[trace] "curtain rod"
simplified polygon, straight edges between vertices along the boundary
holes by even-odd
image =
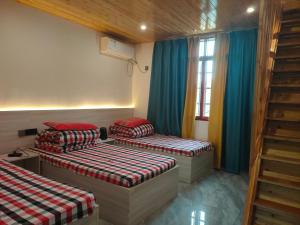
[[[226,31],[222,30],[215,30],[210,32],[194,34],[190,35],[171,37],[166,39],[157,40],[155,41],[171,40],[185,38],[198,37],[196,36],[203,37],[209,37],[219,33],[229,33],[237,31],[248,30],[254,29],[259,27],[257,26],[252,26],[254,27],[244,28],[239,28]]]

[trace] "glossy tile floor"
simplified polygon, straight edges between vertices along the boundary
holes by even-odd
[[[241,176],[217,171],[200,183],[195,183],[191,185],[180,183],[178,196],[166,207],[162,209],[146,221],[145,221],[144,225],[240,225],[241,223],[245,198],[247,187],[247,179],[245,175]]]

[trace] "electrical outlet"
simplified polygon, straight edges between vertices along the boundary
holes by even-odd
[[[31,129],[20,130],[19,129],[18,134],[19,137],[30,136],[36,135],[38,132],[37,128],[33,128]]]

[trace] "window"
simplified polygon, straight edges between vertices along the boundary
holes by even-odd
[[[204,225],[206,224],[205,217],[205,212],[201,210],[197,211],[199,210],[193,210],[191,214],[191,225]]]
[[[204,39],[200,39],[199,52],[198,75],[197,90],[196,113],[196,119],[203,120],[208,120],[210,113],[210,107],[211,87],[212,79],[214,71],[214,66],[215,38],[208,38]]]

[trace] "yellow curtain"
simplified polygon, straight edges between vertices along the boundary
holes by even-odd
[[[223,119],[223,102],[224,98],[226,81],[227,67],[228,42],[228,33],[218,33],[216,36],[216,51],[215,74],[212,81],[210,115],[209,119],[208,136],[208,140],[214,145],[215,149],[214,164],[215,168],[221,168],[222,144],[222,125]]]
[[[197,91],[197,78],[199,54],[199,37],[193,37],[188,40],[189,55],[188,72],[187,81],[187,85],[185,101],[185,105],[183,118],[182,133],[182,137],[187,138],[194,138],[194,134],[195,114],[196,105]]]

